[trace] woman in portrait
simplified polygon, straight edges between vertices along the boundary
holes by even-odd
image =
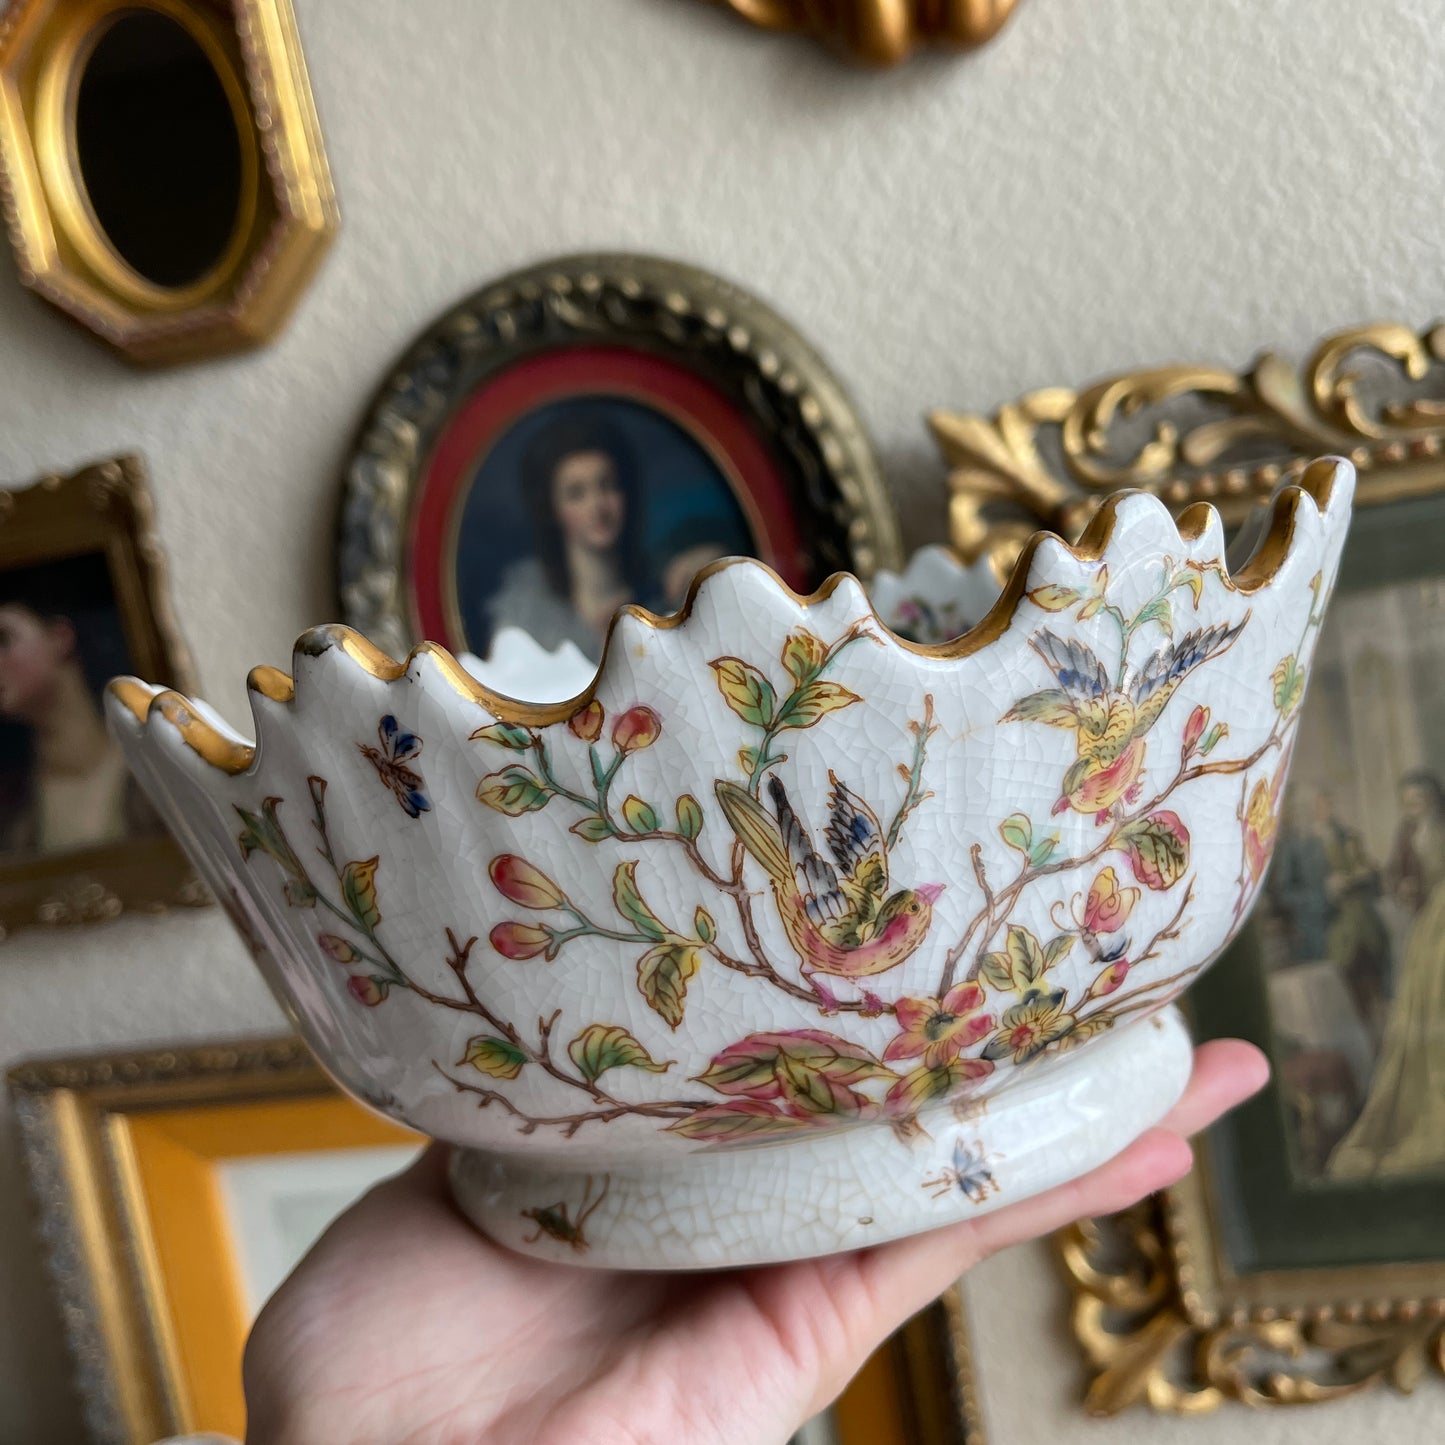
[[[155,818],[133,787],[119,750],[105,729],[98,697],[107,677],[126,668],[127,659],[103,557],[89,556],[0,572],[0,852],[45,855],[116,842],[133,832],[153,830]]]
[[[534,554],[509,564],[485,612],[493,634],[504,626],[521,627],[549,651],[570,640],[593,661],[600,656],[606,629],[618,605],[635,602],[651,605],[652,582],[643,557],[641,502],[636,460],[621,432],[609,425],[601,408],[590,408],[567,417],[541,434],[525,455],[520,477],[524,503],[531,516]]]
[[[1414,915],[1406,942],[1398,989],[1390,1011],[1380,1058],[1362,1115],[1331,1155],[1326,1173],[1336,1180],[1388,1175],[1399,1176],[1445,1169],[1445,786],[1434,772],[1418,771],[1406,774],[1400,784],[1401,821],[1388,874],[1392,891]]]

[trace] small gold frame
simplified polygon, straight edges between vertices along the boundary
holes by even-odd
[[[26,487],[0,490],[0,570],[89,553],[104,555],[133,669],[185,688],[194,682],[189,656],[181,639],[168,598],[165,567],[155,534],[152,504],[140,458],[123,456],[84,467],[70,476],[46,475]],[[11,930],[26,925],[68,925],[106,921],[125,911],[159,912],[170,906],[201,906],[211,900],[171,837],[160,832],[82,851],[0,858],[0,940]]]
[[[822,41],[854,61],[881,67],[891,66],[908,57],[916,47],[933,44],[971,50],[992,39],[1009,19],[1019,0],[719,0],[747,22],[767,30],[799,32]]]
[[[71,0],[14,0],[0,20],[0,195],[22,282],[132,360],[144,364],[172,363],[254,346],[280,331],[329,246],[340,220],[290,0]],[[234,118],[241,150],[237,218],[227,246],[205,274],[185,286],[163,287],[142,276],[119,255],[94,214],[75,153],[75,98],[80,77],[99,39],[122,14],[149,11],[174,21],[194,40],[214,69]]]
[[[1445,324],[1417,331],[1398,323],[1376,323],[1339,331],[1322,340],[1302,368],[1266,351],[1244,372],[1199,365],[1165,366],[1107,378],[1081,389],[1049,388],[1033,392],[987,416],[937,411],[929,422],[949,466],[951,543],[960,554],[1006,572],[1038,527],[1075,539],[1110,493],[1127,486],[1150,491],[1176,512],[1206,500],[1232,525],[1320,453],[1345,454],[1359,470],[1356,509],[1445,492]],[[1234,1273],[1222,1245],[1206,1142],[1197,1145],[1198,1168],[1179,1185],[1116,1217],[1083,1221],[1058,1235],[1059,1252],[1073,1296],[1072,1325],[1092,1369],[1085,1408],[1109,1416],[1141,1401],[1161,1411],[1196,1415],[1234,1399],[1255,1406],[1322,1402],[1387,1382],[1408,1392],[1430,1368],[1445,1372],[1445,1261]]]

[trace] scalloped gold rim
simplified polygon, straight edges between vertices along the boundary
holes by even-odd
[[[766,564],[747,558],[726,558],[708,565],[697,573],[678,612],[662,617],[634,604],[619,608],[608,628],[600,663],[587,688],[569,700],[539,705],[504,696],[478,682],[442,646],[427,641],[412,649],[402,662],[392,658],[351,628],[335,623],[309,629],[297,639],[294,652],[313,657],[338,648],[378,681],[392,682],[407,674],[422,656],[430,658],[457,694],[480,706],[496,719],[538,728],[564,721],[591,700],[606,674],[619,621],[627,614],[654,631],[669,631],[689,621],[702,583],[728,567],[745,566],[765,573],[779,593],[805,609],[828,600],[840,585],[857,580],[848,572],[836,572],[809,596],[796,593]],[[902,649],[930,659],[953,660],[972,655],[998,640],[1007,631],[1025,594],[1035,554],[1044,543],[1055,542],[1078,562],[1099,562],[1112,539],[1120,507],[1132,497],[1150,494],[1129,490],[1107,497],[1078,542],[1072,545],[1046,530],[1037,531],[1023,548],[994,606],[975,627],[946,643],[925,645],[908,641],[890,630],[870,605],[868,613],[884,634]],[[136,678],[117,678],[108,685],[108,692],[144,727],[156,713],[172,724],[184,742],[210,765],[230,775],[244,773],[254,762],[256,748],[224,735],[196,711],[193,702],[173,690],[156,691]],[[1321,513],[1327,511],[1337,476],[1351,463],[1341,458],[1322,458],[1311,463],[1297,482],[1276,495],[1268,529],[1251,557],[1236,574],[1220,571],[1226,589],[1249,596],[1270,582],[1293,547],[1300,501],[1307,494]],[[248,689],[275,704],[291,704],[295,695],[294,677],[275,667],[260,665],[249,673]],[[1201,501],[1180,514],[1175,523],[1182,542],[1193,543],[1219,519],[1215,507]]]

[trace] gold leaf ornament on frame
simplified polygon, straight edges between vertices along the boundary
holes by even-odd
[[[1347,456],[1363,474],[1388,473],[1395,493],[1424,487],[1445,451],[1445,323],[1417,330],[1395,322],[1376,322],[1326,335],[1302,366],[1266,350],[1244,371],[1194,363],[1160,366],[1112,376],[1079,389],[1052,387],[1035,390],[987,415],[939,410],[928,421],[949,470],[950,542],[967,563],[987,553],[997,570],[1007,570],[1030,535],[1042,527],[1076,539],[1109,493],[1125,487],[1148,489],[1175,510],[1199,501],[1212,502],[1232,524],[1321,452]]]
[[[1019,0],[717,0],[751,23],[764,29],[802,33],[823,41],[857,62],[888,67],[906,58],[914,49],[930,43],[967,50],[981,45],[997,35],[1016,7]]]

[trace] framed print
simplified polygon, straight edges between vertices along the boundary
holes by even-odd
[[[372,1184],[403,1167],[425,1142],[337,1093],[299,1041],[290,1038],[28,1063],[13,1068],[8,1077],[39,1210],[39,1225],[69,1339],[91,1445],[142,1445],[182,1431],[213,1431],[241,1438],[246,1427],[240,1368],[245,1337],[262,1304],[329,1222]]]
[[[520,625],[548,650],[570,641],[595,661],[615,607],[634,602],[661,614],[677,610],[697,569],[728,554],[759,556],[797,590],[811,590],[835,569],[870,573],[902,562],[898,526],[866,436],[839,383],[796,332],[755,298],[704,272],[653,258],[601,255],[563,258],[502,279],[445,314],[410,348],[373,403],[346,473],[337,564],[343,618],[396,656],[423,638],[485,657],[498,630]]]
[[[984,1432],[969,1343],[963,1284],[955,1284],[937,1301],[909,1320],[871,1356],[829,1411],[806,1426],[792,1445],[984,1445]]]
[[[208,896],[136,786],[103,723],[99,700],[104,683],[118,673],[154,674],[181,689],[193,685],[189,664],[173,620],[141,461],[125,456],[0,492],[0,935],[23,925],[94,922],[127,910],[205,903]]]
[[[1317,452],[1347,453],[1359,469],[1356,511],[1283,790],[1258,777],[1239,795],[1240,889],[1258,900],[1250,924],[1189,997],[1198,1037],[1245,1036],[1270,1055],[1271,1086],[1216,1126],[1198,1146],[1195,1173],[1163,1196],[1115,1220],[1086,1222],[1062,1236],[1065,1263],[1075,1287],[1074,1325],[1093,1367],[1089,1408],[1107,1414],[1142,1399],[1160,1408],[1197,1412],[1231,1397],[1255,1404],[1320,1401],[1386,1381],[1409,1390],[1429,1367],[1445,1368],[1445,899],[1445,331],[1380,324],[1327,337],[1299,372],[1268,353],[1245,375],[1182,366],[1111,379],[1080,392],[1035,393],[993,418],[938,417],[934,425],[954,466],[954,528],[1010,550],[1028,514],[1078,522],[1117,484],[1142,482],[1177,507],[1214,499],[1230,522]]]

